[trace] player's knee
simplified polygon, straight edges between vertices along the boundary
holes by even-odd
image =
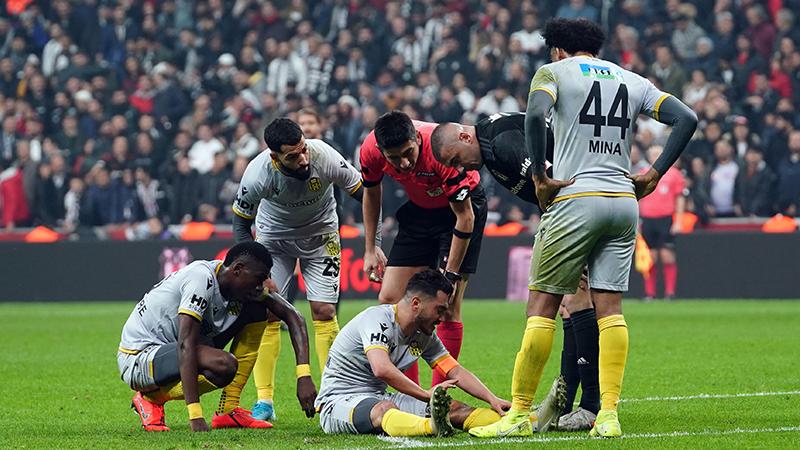
[[[312,302],[312,316],[314,320],[321,321],[328,321],[333,320],[336,314],[335,304],[330,303]]]
[[[212,370],[215,374],[217,379],[223,386],[229,384],[235,376],[238,369],[238,361],[232,353],[226,352],[222,352],[215,362],[215,366]]]
[[[380,429],[384,414],[391,409],[399,409],[395,403],[388,400],[384,400],[379,402],[374,405],[370,412],[370,418],[372,422],[373,427]]]

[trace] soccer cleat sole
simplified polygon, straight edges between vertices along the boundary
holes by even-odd
[[[563,377],[559,376],[553,383],[550,390],[545,398],[542,402],[537,411],[537,415],[536,431],[540,433],[546,432],[553,426],[557,427],[559,417],[566,404],[566,383]]]
[[[432,424],[437,437],[445,437],[454,434],[454,429],[450,421],[449,416],[450,408],[452,400],[450,396],[445,389],[441,387],[436,387],[433,392],[429,403],[430,407]]]

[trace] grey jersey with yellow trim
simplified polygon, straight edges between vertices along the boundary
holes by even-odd
[[[310,164],[310,173],[308,179],[301,179],[289,176],[280,171],[278,163],[273,161],[269,151],[264,151],[249,163],[243,176],[233,207],[234,213],[247,219],[255,219],[258,236],[267,239],[298,239],[330,233],[338,230],[338,220],[333,190],[333,183],[349,194],[354,192],[361,186],[361,174],[334,149],[321,140],[307,139]]]
[[[575,194],[604,193],[634,194],[633,183],[624,176],[630,173],[630,148],[633,137],[632,128],[639,113],[643,113],[658,119],[658,108],[668,95],[656,88],[650,81],[611,62],[587,56],[574,56],[541,67],[534,76],[531,83],[531,92],[541,90],[551,95],[555,101],[551,115],[554,143],[553,178],[563,180],[575,179],[575,183],[560,190],[558,197]]]
[[[366,355],[367,351],[374,348],[382,349],[388,352],[391,362],[401,370],[405,370],[420,358],[432,365],[450,355],[436,335],[429,336],[419,332],[410,337],[404,336],[396,319],[396,305],[378,305],[367,308],[355,317],[342,328],[331,347],[323,374],[319,394],[316,401],[317,406],[324,404],[329,397],[347,394],[382,394],[386,392],[387,384],[374,376]]]
[[[160,345],[177,342],[179,330],[179,314],[185,314],[201,321],[201,342],[209,345],[213,338],[227,329],[236,321],[240,310],[240,303],[226,301],[220,292],[216,272],[223,262],[218,260],[210,261],[198,260],[167,276],[153,287],[134,308],[123,328],[121,336],[120,352],[135,353],[151,345]]]

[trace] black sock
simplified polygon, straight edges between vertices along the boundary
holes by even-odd
[[[577,362],[582,392],[580,404],[581,408],[597,413],[600,407],[599,369],[599,331],[595,311],[592,308],[571,313],[572,326],[575,339]]]
[[[574,401],[580,381],[579,370],[577,363],[576,345],[575,336],[571,319],[563,319],[563,328],[564,332],[563,347],[561,357],[561,374],[564,378],[566,383],[566,396],[567,400],[562,415],[571,412]]]

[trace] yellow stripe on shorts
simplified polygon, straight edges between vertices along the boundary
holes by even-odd
[[[636,199],[636,195],[632,193],[610,192],[582,192],[580,193],[570,194],[558,197],[556,197],[552,202],[551,200],[550,205],[566,200],[576,198],[596,196],[601,197],[626,197]]]

